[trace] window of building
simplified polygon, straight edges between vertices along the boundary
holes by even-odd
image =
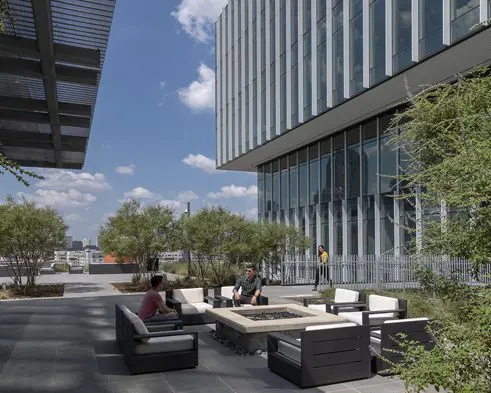
[[[303,57],[304,55],[303,63],[303,100],[304,106],[303,111],[303,120],[306,121],[312,117],[312,70],[311,47],[311,0],[305,0],[303,3]]]
[[[317,105],[319,114],[327,109],[327,102],[326,98],[327,92],[326,88],[327,84],[327,68],[326,61],[327,63],[326,44],[326,0],[317,0],[317,88],[317,96],[318,100]]]
[[[291,127],[294,128],[298,123],[298,76],[298,46],[297,42],[298,36],[298,1],[292,1],[291,4],[291,18],[290,22],[291,30]]]
[[[308,193],[307,195],[308,188],[308,184],[309,180],[308,175],[307,148],[298,151],[298,160],[299,164],[298,169],[298,174],[299,196],[299,206],[306,206],[308,203]]]
[[[318,145],[316,144],[310,147],[310,169],[309,174],[310,182],[309,193],[310,191],[309,204],[314,205],[319,203],[319,171],[318,150]]]
[[[374,196],[372,195],[363,198],[363,212],[364,237],[363,242],[364,250],[364,254],[369,255],[375,255],[375,217]]]
[[[379,178],[380,184],[380,194],[391,193],[396,189],[397,183],[396,174],[397,176],[397,150],[393,142],[391,142],[393,133],[389,128],[392,117],[392,114],[381,117],[379,121],[380,133],[380,174]]]
[[[330,149],[331,139],[328,139],[321,141],[321,169],[320,167],[321,172],[320,176],[321,180],[321,200],[324,204],[331,201],[331,193],[332,189],[331,184],[331,156]]]
[[[343,242],[342,219],[342,201],[333,201],[333,238],[334,242],[333,247],[333,255],[343,255]]]
[[[272,180],[271,163],[269,163],[265,165],[265,211],[269,213],[272,209]]]
[[[370,33],[370,40],[369,38],[370,47],[369,51],[370,55],[370,85],[376,84],[386,79],[385,68],[386,45],[385,12],[385,0],[371,0],[369,7],[369,11],[370,15],[369,19]]]
[[[349,38],[350,36],[350,92],[352,96],[363,90],[363,29],[362,6],[362,0],[350,0],[350,22],[349,20],[350,31]]]
[[[357,198],[352,198],[347,201],[347,208],[348,230],[348,255],[358,255],[358,230],[357,213],[358,215]]]
[[[471,28],[475,25],[479,23],[480,16],[479,13],[479,0],[451,0],[451,39],[452,43],[457,40],[471,33]]]
[[[443,2],[431,0],[419,0],[419,27],[420,35],[419,44],[420,56],[423,58],[436,52],[443,47]]]
[[[327,250],[329,246],[329,208],[327,203],[321,205],[321,244],[323,244]]]
[[[363,195],[375,195],[377,192],[377,175],[378,171],[377,164],[377,121],[374,120],[362,126],[362,134],[363,138],[362,147],[363,172],[362,175],[362,191]]]
[[[381,199],[381,226],[380,224],[381,232],[381,253],[386,254],[392,254],[394,251],[394,224],[393,220],[394,216],[394,198],[389,195],[383,195]]]
[[[344,139],[344,133],[341,133],[333,138],[333,149],[334,181],[334,191],[333,200],[340,200],[344,199],[345,195],[345,172]]]
[[[296,208],[298,204],[298,200],[297,181],[297,168],[295,167],[290,167],[289,178],[289,194],[290,208]]]
[[[309,236],[311,239],[311,245],[310,249],[311,255],[315,256],[316,255],[317,241],[316,236],[317,220],[316,207],[314,206],[310,206],[309,209]]]
[[[393,66],[394,74],[406,68],[410,65],[412,60],[411,53],[411,0],[393,0],[393,12],[392,16],[393,20]]]
[[[333,30],[332,39],[332,56],[333,62],[332,66],[333,88],[333,104],[336,105],[340,103],[344,100],[344,60],[343,29],[343,0],[333,0],[332,23]]]
[[[275,211],[279,210],[280,206],[280,181],[279,162],[278,160],[274,160],[272,164],[273,171],[272,192],[273,196],[272,201],[272,210]]]
[[[348,145],[347,154],[347,167],[348,193],[348,198],[355,198],[360,196],[360,145],[359,136],[360,132],[359,127],[355,127],[347,132],[347,141]]]
[[[258,213],[261,217],[262,216],[264,212],[264,200],[265,196],[264,189],[264,175],[263,168],[261,165],[258,169]]]

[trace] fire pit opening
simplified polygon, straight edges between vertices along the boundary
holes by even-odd
[[[283,312],[259,312],[245,315],[243,316],[254,321],[269,320],[289,319],[296,318],[301,318],[302,316],[291,312],[285,311],[281,311]]]

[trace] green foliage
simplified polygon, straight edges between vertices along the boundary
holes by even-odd
[[[4,24],[6,19],[11,19],[12,17],[9,10],[7,6],[6,0],[0,0],[0,32],[1,34],[4,30],[5,26]],[[1,167],[1,162],[0,165]]]
[[[435,347],[428,352],[418,343],[409,341],[405,337],[395,338],[401,348],[405,359],[400,363],[392,366],[392,371],[399,375],[405,382],[407,391],[419,393],[426,390],[429,386],[433,386],[438,390],[443,389],[450,393],[463,393],[488,392],[491,385],[491,292],[487,290],[474,290],[466,313],[457,314],[455,319],[448,318],[442,321],[430,323],[429,331],[434,337]],[[464,292],[461,296],[466,296],[469,292]]]
[[[115,255],[119,262],[130,261],[136,263],[138,271],[135,275],[135,279],[139,279],[142,274],[147,278],[147,262],[150,257],[154,257],[160,252],[173,250],[176,244],[176,225],[172,210],[158,205],[143,207],[139,201],[131,200],[124,203],[115,216],[108,219],[100,230],[100,243],[105,253],[111,253]]]
[[[9,173],[17,178],[16,179],[27,187],[31,184],[25,179],[28,177],[35,179],[44,179],[44,176],[39,175],[32,171],[26,170],[19,165],[19,164],[8,159],[2,154],[0,152],[0,174]]]
[[[399,182],[409,191],[402,198],[413,197],[415,189],[420,188],[424,191],[421,196],[423,207],[440,206],[442,200],[450,210],[459,212],[445,221],[443,228],[439,223],[429,222],[424,224],[424,247],[428,253],[465,257],[477,263],[489,263],[491,244],[491,104],[491,77],[488,69],[479,69],[466,78],[460,77],[456,83],[431,86],[419,93],[409,97],[409,107],[394,117],[393,130],[400,129],[404,130],[392,140],[402,151],[407,159],[407,167]]]
[[[39,270],[43,265],[43,263],[51,258],[55,249],[62,246],[67,228],[62,218],[53,209],[37,207],[35,203],[26,201],[16,202],[12,197],[8,197],[6,204],[0,206],[0,257],[5,259],[15,286],[22,289],[25,294],[29,293],[35,285],[35,280]],[[23,276],[28,277],[23,283]]]
[[[304,250],[309,243],[296,229],[275,223],[250,221],[241,216],[231,213],[225,209],[219,207],[202,209],[189,218],[183,216],[180,221],[182,248],[191,251],[193,261],[192,268],[192,273],[204,285],[211,274],[213,284],[221,285],[232,280],[237,271],[235,267],[239,267],[248,262],[256,263],[259,268],[260,262],[276,263],[280,261],[282,257],[297,250]]]

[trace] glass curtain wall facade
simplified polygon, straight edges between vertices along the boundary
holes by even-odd
[[[217,116],[217,163],[218,167],[299,126],[313,117],[325,112],[398,73],[476,32],[475,26],[491,17],[491,2],[486,0],[309,0],[230,0],[218,18],[216,29],[217,55],[216,82]]]
[[[401,202],[393,197],[400,192],[394,179],[405,167],[405,158],[402,152],[395,151],[390,143],[389,121],[391,114],[377,114],[381,108],[362,116],[375,116],[358,124],[336,125],[335,133],[326,125],[325,133],[313,135],[302,143],[302,129],[312,127],[304,123],[321,114],[327,119],[331,110],[359,99],[358,95],[377,85],[383,87],[387,80],[424,61],[431,61],[450,46],[459,45],[467,39],[484,31],[485,26],[475,26],[491,18],[491,0],[230,0],[218,18],[216,25],[216,98],[217,167],[227,169],[227,163],[245,171],[258,167],[258,219],[274,220],[299,227],[314,239],[309,252],[315,252],[315,244],[325,244],[333,254],[367,254],[404,253],[406,248],[415,243],[414,232],[421,233],[421,229],[407,233],[402,227],[414,229],[416,216],[434,214],[434,211],[416,212],[417,201]],[[283,156],[262,156],[268,147],[260,150],[255,158],[254,151],[268,142],[277,147],[292,129],[298,129],[294,132],[296,151],[288,151],[288,147],[279,147],[276,151],[285,152]]]
[[[312,239],[310,253],[315,253],[316,245],[323,244],[335,255],[346,255],[403,254],[414,245],[414,232],[406,233],[405,227],[414,228],[415,203],[397,200],[398,186],[395,177],[404,165],[403,158],[389,142],[391,134],[401,131],[390,129],[389,123],[393,112],[377,117],[331,136],[260,166],[258,170],[258,204],[259,218],[278,220],[298,227]],[[377,226],[380,232],[376,237]]]

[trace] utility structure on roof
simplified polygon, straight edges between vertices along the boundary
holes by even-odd
[[[23,166],[36,167],[51,167],[71,169],[83,169],[94,108],[114,12],[115,0],[6,0],[9,16],[4,18],[5,29],[0,35],[0,153]]]

